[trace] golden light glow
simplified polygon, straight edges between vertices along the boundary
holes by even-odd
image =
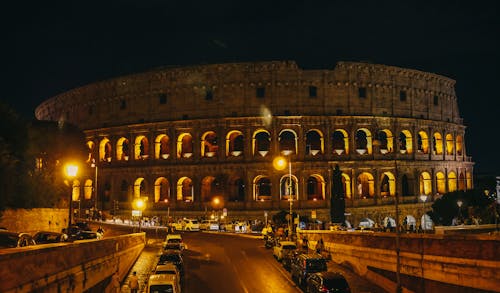
[[[143,211],[146,207],[146,205],[145,201],[141,198],[136,198],[132,203],[132,205],[135,210],[139,210]]]
[[[280,156],[279,156],[273,159],[273,166],[275,169],[280,171],[285,169],[287,166],[287,161],[284,157]]]
[[[78,166],[74,164],[67,164],[65,167],[66,175],[69,177],[75,177],[77,174],[78,170]]]

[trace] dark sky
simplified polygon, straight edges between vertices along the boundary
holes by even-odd
[[[457,81],[456,88],[461,115],[467,128],[466,137],[467,152],[476,163],[475,172],[500,175],[500,125],[499,104],[500,32],[499,1],[296,1],[187,1],[166,0],[162,1],[104,1],[7,1],[15,4],[1,4],[2,44],[2,86],[1,97],[28,118],[34,116],[34,108],[45,99],[78,86],[121,75],[139,72],[162,66],[242,61],[294,60],[303,68],[333,68],[338,61],[364,61],[415,69],[447,76]]]

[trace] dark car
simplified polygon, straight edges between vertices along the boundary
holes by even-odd
[[[80,240],[93,239],[97,239],[98,237],[97,232],[91,230],[90,226],[85,222],[78,222],[78,223],[71,225],[69,228],[63,229],[63,233],[67,234],[68,236],[68,240],[71,241]]]
[[[313,253],[310,254],[300,254],[294,259],[292,261],[290,270],[292,279],[298,282],[299,286],[304,286],[308,276],[313,273],[322,272],[327,272],[327,261],[321,254]]]
[[[307,278],[306,287],[306,293],[327,292],[325,293],[334,292],[350,292],[350,288],[348,283],[343,275],[339,273],[335,272],[321,272],[312,274]]]
[[[33,236],[34,241],[35,240],[36,244],[40,244],[57,243],[64,242],[68,240],[68,236],[66,234],[57,232],[47,231],[38,231],[40,232],[36,232]]]
[[[160,256],[158,263],[158,265],[162,265],[167,263],[171,263],[175,264],[178,269],[181,276],[184,274],[184,267],[183,260],[182,256],[178,250],[165,250]]]
[[[301,253],[295,250],[293,251],[288,251],[283,255],[282,262],[283,267],[287,270],[290,271],[291,267],[291,264],[293,260],[294,259]]]
[[[34,245],[36,244],[31,235],[27,233],[22,233],[2,230],[0,232],[0,248],[8,248],[23,247],[27,246]]]

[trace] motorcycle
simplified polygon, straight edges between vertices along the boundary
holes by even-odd
[[[275,241],[274,237],[268,236],[265,239],[265,248],[269,249],[273,247],[275,245]]]

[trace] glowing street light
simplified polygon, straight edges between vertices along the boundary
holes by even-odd
[[[290,156],[292,152],[293,151],[286,150],[282,152],[284,155],[289,156],[288,159],[288,163],[287,161],[283,156],[279,156],[274,159],[273,162],[273,166],[276,170],[281,171],[285,169],[288,164],[289,178],[288,191],[289,199],[288,197],[290,211],[289,212],[289,219],[288,223],[289,237],[291,239],[293,239],[292,235],[293,233],[293,214],[292,209],[293,205],[292,184],[291,160]]]
[[[146,202],[141,198],[137,198],[132,201],[132,206],[133,210],[132,212],[132,216],[138,216],[139,218],[139,232],[141,231],[142,213],[146,208]]]
[[[68,184],[70,186],[71,190],[69,194],[68,203],[68,212],[69,210],[68,219],[68,232],[69,234],[69,229],[72,223],[72,216],[73,186],[73,180],[77,175],[78,170],[78,166],[74,164],[67,164],[65,167],[65,172],[68,179],[69,179]]]

